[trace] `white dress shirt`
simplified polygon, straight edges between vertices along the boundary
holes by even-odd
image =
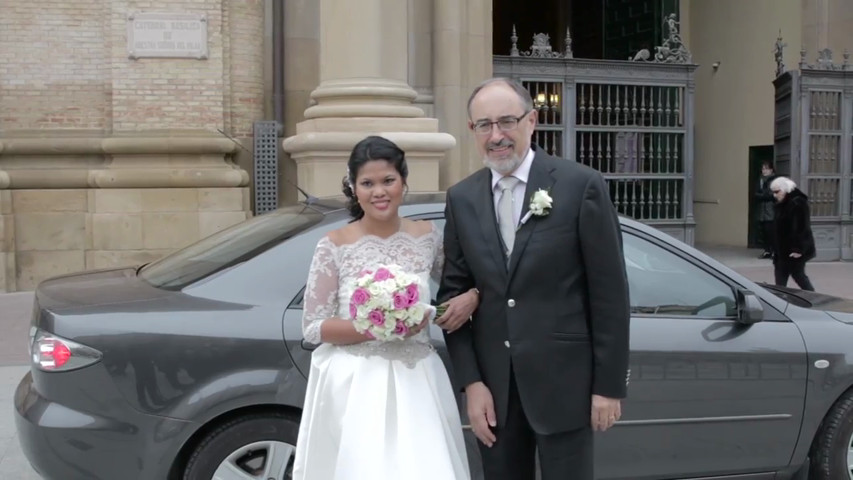
[[[523,161],[515,171],[510,174],[520,180],[513,189],[513,202],[514,222],[516,226],[520,221],[525,192],[529,177],[530,170],[534,156],[534,151],[530,148]],[[496,216],[499,216],[498,207],[501,192],[497,182],[504,176],[494,169],[490,169],[492,174],[492,183],[493,199]]]

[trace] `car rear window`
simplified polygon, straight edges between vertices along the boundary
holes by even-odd
[[[198,242],[150,264],[140,270],[139,276],[155,287],[172,290],[178,290],[212,274],[243,262],[303,231],[319,223],[323,219],[323,214],[304,204],[280,209],[245,221],[203,239]]]

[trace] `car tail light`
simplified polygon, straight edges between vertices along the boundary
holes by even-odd
[[[37,330],[34,336],[31,352],[33,364],[38,368],[45,371],[69,371],[90,365],[100,360],[101,353],[91,348],[49,333]]]

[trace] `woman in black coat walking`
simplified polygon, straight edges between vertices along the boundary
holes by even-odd
[[[805,273],[805,263],[815,257],[816,251],[815,244],[810,224],[810,215],[808,198],[796,185],[792,180],[786,177],[781,176],[771,181],[770,188],[776,200],[775,211],[775,237],[776,245],[774,261],[775,284],[781,286],[786,286],[789,276],[804,290],[814,291],[814,287]]]

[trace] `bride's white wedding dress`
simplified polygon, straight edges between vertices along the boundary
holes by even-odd
[[[345,347],[322,343],[313,353],[304,409],[300,426],[293,478],[308,480],[434,480],[469,479],[469,468],[457,405],[444,365],[430,344],[428,328],[405,340],[388,342],[371,341]],[[397,264],[408,272],[421,276],[423,286],[419,294],[424,301],[430,298],[428,282],[431,271],[435,278],[441,269],[441,235],[434,224],[430,233],[417,237],[401,231],[385,239],[367,235],[352,244],[336,246],[325,236],[316,246],[305,294],[303,325],[305,341],[320,343],[320,326],[323,320],[332,317],[349,318],[349,303],[355,279],[361,271],[382,264]]]

